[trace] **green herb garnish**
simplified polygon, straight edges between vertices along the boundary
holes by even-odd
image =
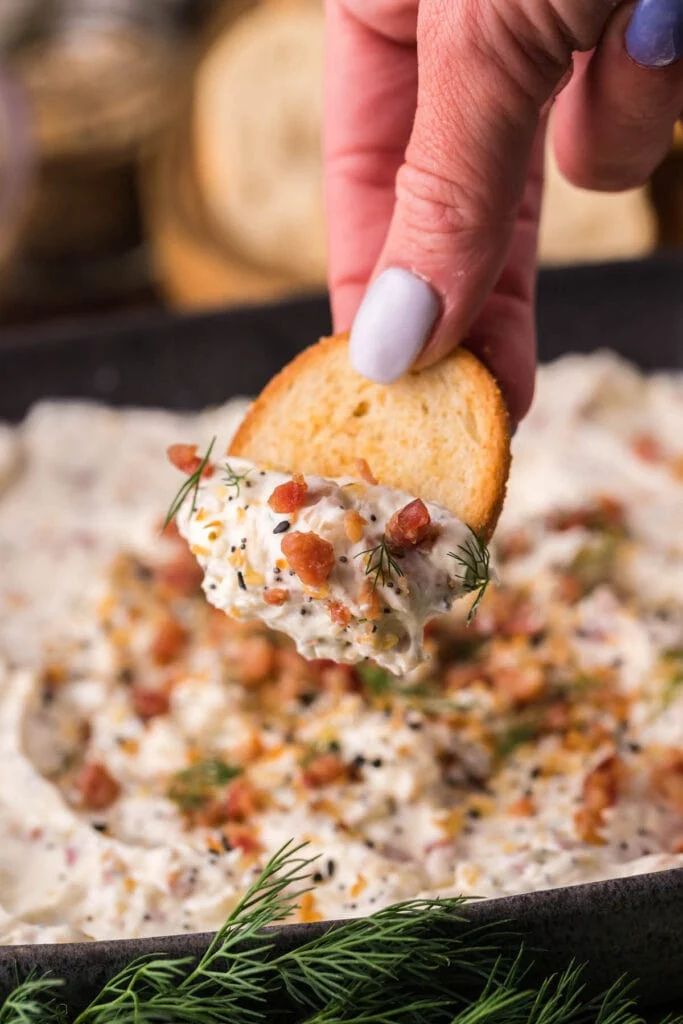
[[[241,769],[216,758],[198,762],[190,767],[177,772],[172,778],[166,794],[183,811],[195,810],[203,806],[213,795],[215,790],[226,784],[241,773]]]
[[[214,435],[205,454],[194,472],[185,480],[172,502],[167,513],[164,523],[164,529],[174,520],[188,495],[192,492],[192,502],[190,514],[194,514],[200,484],[203,472],[208,464],[216,439]]]
[[[29,979],[18,985],[0,1008],[0,1024],[165,1024],[268,1024],[275,1019],[275,1007],[290,1024],[644,1024],[624,978],[596,999],[585,992],[581,968],[574,965],[536,985],[529,980],[527,956],[508,924],[473,927],[463,914],[463,899],[413,900],[393,906],[366,917],[331,926],[312,939],[279,952],[274,935],[263,929],[291,917],[309,886],[312,860],[302,855],[303,846],[289,843],[276,853],[239,902],[200,960],[152,955],[135,960],[107,982],[89,1007],[74,1015],[54,1001],[62,979]],[[683,1024],[682,1016],[668,1019],[668,1024]]]
[[[459,545],[457,552],[448,552],[449,556],[454,558],[463,570],[457,577],[461,581],[463,592],[468,593],[475,593],[476,597],[468,612],[467,620],[468,624],[472,622],[491,580],[490,553],[485,542],[472,528],[468,526],[470,537],[463,545]]]
[[[378,581],[385,585],[392,580],[393,576],[404,577],[404,572],[390,551],[386,537],[383,535],[380,541],[375,547],[361,551],[355,557],[367,556],[365,571],[365,576],[374,576],[373,583],[373,589],[377,589]]]
[[[239,497],[240,494],[241,484],[247,480],[247,478],[252,471],[251,469],[247,469],[245,473],[241,474],[236,473],[226,461],[225,468],[226,471],[223,478],[225,484],[230,488],[234,488],[235,492],[234,497]]]

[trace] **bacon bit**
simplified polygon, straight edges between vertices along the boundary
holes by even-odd
[[[382,603],[376,588],[375,588],[370,580],[366,579],[362,582],[359,594],[359,604],[365,618],[371,621],[379,619],[382,613]]]
[[[566,510],[558,510],[549,514],[545,522],[550,529],[560,532],[564,532],[574,528],[601,529],[620,528],[624,526],[625,518],[623,504],[610,496],[601,496],[593,504],[578,508]]]
[[[289,565],[305,585],[316,587],[326,582],[335,566],[335,558],[334,549],[332,544],[313,532],[304,533],[296,532],[285,535],[281,543],[281,549],[287,560]]]
[[[197,453],[197,445],[183,444],[173,444],[167,448],[167,455],[171,463],[181,471],[189,475],[195,473],[203,460]],[[210,477],[214,471],[214,467],[207,463],[202,474],[203,477]]]
[[[555,594],[559,600],[570,605],[578,602],[583,595],[583,589],[580,581],[576,575],[569,573],[563,573],[557,577],[555,589]]]
[[[631,442],[631,450],[637,457],[646,462],[651,463],[656,463],[662,461],[663,455],[661,446],[657,439],[652,435],[647,433],[641,433],[633,438]]]
[[[68,866],[74,866],[78,859],[79,853],[77,849],[69,846],[65,850],[65,861]]]
[[[530,817],[536,815],[536,806],[531,798],[523,796],[508,806],[507,811],[508,814],[516,817]]]
[[[462,664],[458,665],[451,665],[446,670],[444,679],[446,691],[456,691],[466,687],[477,681],[485,678],[484,668],[475,664]]]
[[[678,814],[683,815],[683,750],[672,748],[664,752],[651,773],[652,783],[656,793]]]
[[[582,789],[582,807],[575,813],[574,820],[577,833],[582,840],[593,845],[603,845],[605,841],[599,831],[604,824],[604,812],[616,802],[623,773],[622,763],[616,754],[606,756],[585,778]]]
[[[214,827],[224,825],[229,822],[245,822],[263,806],[262,796],[254,786],[247,779],[239,778],[231,782],[226,791],[220,796],[212,800],[196,813],[194,820],[198,825]]]
[[[153,660],[160,665],[165,665],[176,659],[187,641],[187,634],[185,630],[176,619],[169,615],[160,624],[157,628],[150,647],[150,653]]]
[[[148,689],[139,687],[135,687],[132,692],[132,700],[134,709],[136,714],[145,721],[168,713],[170,705],[169,695],[162,690]]]
[[[415,547],[429,535],[431,523],[431,518],[428,510],[422,499],[415,499],[393,514],[386,527],[385,536],[389,547],[395,551],[400,551],[410,547]]]
[[[263,796],[250,781],[244,778],[237,778],[229,785],[225,800],[225,809],[228,820],[244,821],[257,812],[263,805]]]
[[[367,483],[371,485],[376,485],[378,482],[371,470],[367,461],[363,458],[355,458],[354,463],[359,477]]]
[[[200,567],[186,545],[171,558],[153,569],[153,577],[156,584],[184,596],[192,596],[200,590],[203,574]]]
[[[297,474],[289,481],[276,486],[268,500],[269,507],[278,514],[289,514],[297,511],[303,507],[306,501],[308,486],[302,474]]]
[[[545,692],[545,682],[543,672],[540,666],[532,664],[522,667],[502,667],[495,669],[491,674],[493,688],[513,704],[519,706],[531,703],[539,698]]]
[[[262,847],[257,837],[251,829],[242,825],[229,823],[224,830],[228,842],[232,848],[239,849],[244,855],[252,855],[261,851]]]
[[[308,891],[302,894],[299,903],[299,917],[301,923],[313,923],[323,920],[323,915],[317,910],[315,896],[314,892]]]
[[[275,667],[275,651],[270,641],[264,636],[245,637],[239,647],[239,660],[234,667],[240,682],[248,685],[259,684],[272,675]]]
[[[120,794],[121,788],[119,784],[111,775],[105,766],[98,762],[91,762],[84,765],[76,779],[75,784],[80,795],[83,806],[90,810],[104,810],[113,804]]]
[[[346,767],[340,757],[331,753],[316,756],[307,764],[302,774],[302,780],[304,785],[310,788],[317,788],[339,780],[346,775]]]
[[[498,556],[501,561],[509,561],[527,554],[531,552],[532,546],[531,541],[525,530],[520,528],[502,537],[498,544]]]
[[[547,731],[561,733],[566,731],[569,727],[571,723],[570,709],[567,703],[563,701],[557,701],[548,706],[543,717],[543,726]]]
[[[289,598],[289,591],[284,588],[264,588],[263,597],[265,603],[272,606],[280,606],[287,602]]]
[[[336,600],[329,600],[326,605],[332,622],[342,627],[347,627],[351,621],[352,614],[349,608],[341,602]]]
[[[357,543],[363,538],[363,527],[367,524],[367,520],[362,517],[357,511],[351,510],[345,513],[344,518],[344,528],[347,539],[352,543]]]
[[[326,691],[337,693],[361,692],[363,687],[362,681],[357,671],[353,665],[336,662],[330,659],[316,659],[307,664],[318,673],[319,677],[317,681]]]

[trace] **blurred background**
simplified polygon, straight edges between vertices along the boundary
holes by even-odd
[[[322,105],[322,0],[0,0],[0,326],[101,310],[163,305],[178,309],[210,308],[320,290],[326,274],[319,143]],[[550,158],[541,245],[542,261],[548,265],[631,258],[683,243],[683,133],[646,188],[621,195],[590,195],[562,181]]]

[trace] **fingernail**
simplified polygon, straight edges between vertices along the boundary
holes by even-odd
[[[406,269],[390,268],[381,273],[369,287],[358,311],[350,334],[350,357],[352,365],[360,374],[379,383],[389,383],[399,378],[409,369],[424,346],[429,337],[440,310],[440,300],[429,284]]]
[[[629,54],[637,63],[649,68],[665,67],[675,62],[683,56],[683,0],[640,0],[635,9],[626,33],[626,47]]]

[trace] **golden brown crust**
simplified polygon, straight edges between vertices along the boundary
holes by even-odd
[[[271,381],[250,408],[230,447],[230,453],[280,470],[332,476],[359,475],[355,460],[365,458],[378,482],[442,504],[487,537],[493,531],[503,503],[510,462],[510,437],[508,416],[500,391],[488,371],[469,351],[460,348],[434,366],[415,372],[388,386],[376,384],[359,375],[349,364],[347,335],[322,339],[301,353]]]

